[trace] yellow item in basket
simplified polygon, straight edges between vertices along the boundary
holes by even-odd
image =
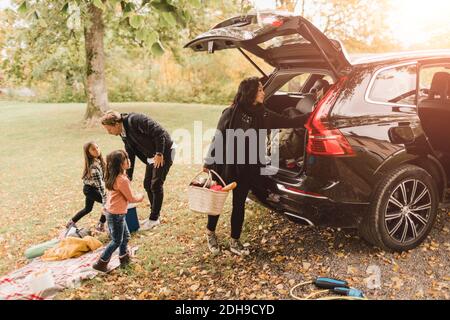
[[[237,187],[237,183],[235,182],[233,182],[229,184],[224,187],[221,191],[230,191],[236,188]]]
[[[75,258],[80,256],[87,252],[95,250],[102,246],[101,242],[95,238],[90,236],[87,236],[83,238],[68,237],[59,242],[58,245],[50,249],[46,250],[43,256],[42,255],[42,260],[47,261],[63,260],[71,258]]]

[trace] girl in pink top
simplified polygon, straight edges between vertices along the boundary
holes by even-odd
[[[124,150],[118,150],[108,154],[107,158],[105,180],[105,184],[108,191],[106,206],[105,205],[106,214],[111,240],[107,246],[99,259],[93,266],[94,269],[104,272],[108,271],[107,265],[114,251],[119,247],[119,258],[122,267],[130,263],[130,258],[127,247],[130,235],[125,219],[128,203],[133,202],[141,202],[144,198],[143,194],[135,195],[131,189],[131,183],[125,172],[130,166],[128,155]]]

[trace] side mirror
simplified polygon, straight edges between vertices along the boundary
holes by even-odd
[[[409,144],[414,142],[415,140],[415,136],[413,131],[411,127],[409,126],[400,126],[396,127],[390,128],[388,132],[391,142],[395,144]]]

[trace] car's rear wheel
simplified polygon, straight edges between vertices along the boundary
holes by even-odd
[[[438,210],[439,200],[437,188],[435,183],[431,175],[421,168],[413,165],[404,165],[395,170],[385,177],[378,185],[375,191],[370,208],[370,212],[361,225],[360,230],[361,235],[368,241],[384,249],[388,249],[396,251],[402,251],[409,250],[416,247],[426,238],[432,227]]]

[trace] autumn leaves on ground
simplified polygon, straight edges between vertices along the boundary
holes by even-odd
[[[218,257],[210,256],[205,243],[205,217],[188,211],[187,202],[187,185],[200,168],[200,165],[175,164],[168,175],[161,224],[156,230],[136,233],[132,236],[131,245],[139,247],[133,265],[124,270],[117,270],[106,276],[100,275],[92,280],[83,282],[80,287],[62,292],[56,299],[292,299],[288,291],[296,284],[320,275],[346,279],[353,286],[363,290],[370,299],[449,299],[450,276],[448,272],[450,245],[449,237],[450,215],[445,211],[441,212],[429,237],[419,248],[402,254],[384,252],[369,245],[358,237],[356,231],[306,227],[298,225],[254,203],[248,203],[242,241],[251,244],[251,256],[237,257],[228,251],[230,206],[229,199],[217,230],[222,250]],[[2,221],[0,228],[0,275],[4,275],[27,262],[23,255],[25,248],[55,237],[65,223],[83,204],[82,183],[80,177],[83,163],[82,144],[90,139],[98,142],[104,154],[123,147],[119,138],[107,135],[100,127],[83,128],[81,121],[84,110],[84,104],[36,104],[0,102],[0,144],[2,148],[0,155],[0,196],[2,200],[0,208]],[[214,128],[223,106],[175,104],[129,103],[112,105],[120,111],[135,111],[151,115],[171,132],[182,127],[193,133],[194,120],[203,120],[203,130]],[[96,205],[93,212],[78,224],[84,227],[94,227],[101,209]],[[141,191],[144,165],[138,162],[133,183],[134,189]],[[138,206],[138,214],[142,219],[149,213],[148,203]],[[367,289],[367,282],[374,282],[379,270],[379,288]],[[298,295],[310,293],[314,288],[305,286],[294,293]],[[99,238],[106,242],[108,238],[104,236]]]

